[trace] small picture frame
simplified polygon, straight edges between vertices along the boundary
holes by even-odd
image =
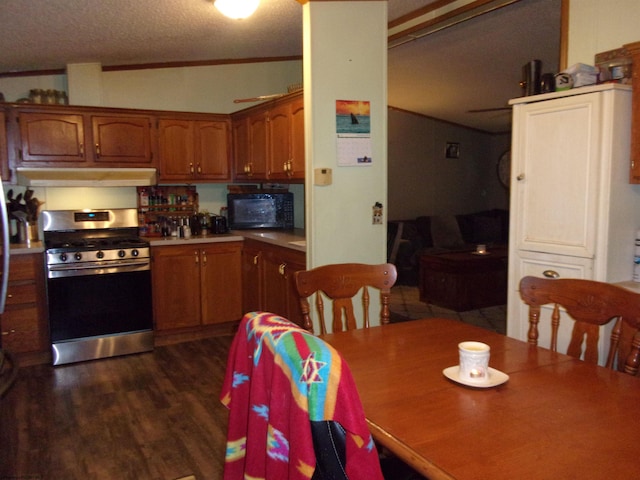
[[[459,158],[460,153],[459,148],[460,150],[460,147],[459,143],[451,142],[447,142],[446,144],[445,155],[446,158],[450,158],[455,159]]]

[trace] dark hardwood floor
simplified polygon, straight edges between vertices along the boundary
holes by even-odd
[[[195,475],[198,480],[220,479],[222,474],[226,436],[227,412],[218,399],[232,336],[224,336],[155,348],[153,352],[56,367],[42,365],[20,369],[18,379],[13,387],[0,401],[0,479],[60,480],[88,479],[123,480],[171,480],[188,475]]]

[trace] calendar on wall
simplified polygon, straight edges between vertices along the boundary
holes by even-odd
[[[337,150],[338,166],[367,166],[372,165],[370,109],[370,101],[345,100],[336,100],[336,118]]]

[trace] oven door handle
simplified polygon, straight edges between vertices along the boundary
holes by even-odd
[[[111,273],[120,273],[130,271],[150,270],[150,262],[147,258],[142,260],[120,261],[116,263],[104,264],[100,264],[58,265],[48,265],[49,277],[53,275],[65,275],[72,276],[76,272],[83,275],[91,274],[90,271],[95,270],[96,274],[107,273],[100,270],[113,269]]]

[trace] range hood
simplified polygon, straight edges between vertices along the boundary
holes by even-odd
[[[156,184],[156,169],[151,168],[41,168],[17,167],[17,185],[41,187],[113,187],[136,186],[147,186]]]

